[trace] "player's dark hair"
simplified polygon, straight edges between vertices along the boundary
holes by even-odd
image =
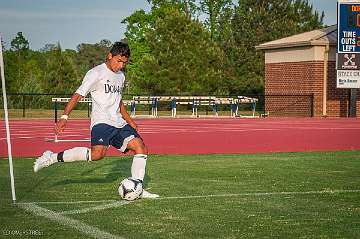
[[[130,55],[130,49],[127,43],[121,42],[115,42],[112,47],[110,51],[113,57],[114,56],[118,55],[128,57],[129,59]]]

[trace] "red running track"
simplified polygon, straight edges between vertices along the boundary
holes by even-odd
[[[135,119],[139,126],[139,131],[148,147],[151,154],[218,154],[241,153],[280,152],[331,151],[340,150],[360,150],[360,119],[349,119],[345,118],[335,119],[293,118],[280,119],[276,118],[256,119],[243,119],[239,118],[227,119],[217,119]],[[46,142],[47,138],[54,138],[53,129],[53,122],[49,120],[14,120],[10,122],[13,157],[33,157],[41,155],[44,150],[51,150],[56,152],[77,146],[89,146],[89,142]],[[61,139],[80,139],[89,138],[89,122],[84,120],[70,120],[65,133]],[[0,138],[0,157],[7,157],[7,150],[4,121],[1,121]],[[122,155],[112,148],[107,155]]]

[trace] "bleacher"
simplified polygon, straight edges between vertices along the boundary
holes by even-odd
[[[221,105],[230,105],[230,117],[244,117],[239,114],[238,108],[240,104],[251,104],[252,114],[253,115],[249,117],[255,117],[256,104],[259,99],[242,96],[239,96],[236,98],[227,97],[229,98],[220,98],[212,96],[134,96],[132,101],[129,103],[132,105],[131,110],[131,115],[135,117],[136,115],[136,105],[151,105],[151,117],[158,117],[158,108],[159,102],[166,102],[170,104],[171,110],[171,117],[177,117],[177,105],[191,105],[192,111],[191,117],[199,117],[198,110],[199,106],[211,106],[214,112],[214,116],[218,117],[219,107]]]

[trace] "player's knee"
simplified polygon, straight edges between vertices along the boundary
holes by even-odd
[[[132,151],[133,153],[138,154],[148,154],[148,152],[147,148],[144,143],[140,138],[135,138],[128,143],[127,148],[128,149]]]
[[[94,161],[99,160],[103,158],[104,158],[105,154],[103,152],[99,151],[92,150],[91,155],[91,161]]]
[[[108,147],[101,145],[94,145],[96,146],[92,146],[91,151],[91,161],[94,161],[99,160],[105,157]]]
[[[138,151],[141,151],[137,153],[141,154],[146,154],[147,155],[148,154],[148,150],[146,146],[145,144],[144,146],[143,142],[141,146],[140,145],[140,150]]]
[[[141,139],[140,141],[139,139],[138,143],[134,149],[134,152],[137,154],[148,154],[148,150],[146,146]]]

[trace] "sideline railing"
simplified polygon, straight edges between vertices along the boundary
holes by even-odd
[[[267,115],[271,117],[314,117],[314,94],[273,94],[263,95],[259,95],[246,95],[246,97],[259,99],[256,103],[255,115]],[[228,116],[231,111],[231,105],[230,100],[225,104],[228,97],[236,100],[237,96],[207,96],[214,97],[224,102],[224,104],[214,104],[212,99],[209,105],[209,99],[198,99],[196,103],[181,103],[180,97],[188,98],[192,96],[176,96],[180,98],[176,102],[176,107],[171,105],[171,97],[166,101],[158,101],[157,111],[147,99],[148,104],[136,104],[134,109],[137,116],[146,115],[149,117],[156,113],[160,116],[171,116],[175,115],[180,117],[184,114],[189,115],[189,110],[192,114],[193,109],[196,116],[196,109],[198,114],[216,116],[216,106],[218,111],[218,116]],[[54,102],[50,99],[55,98],[69,98],[72,94],[32,94],[11,93],[7,94],[8,100],[9,118],[54,118]],[[89,117],[91,104],[78,104],[71,117],[80,118]],[[238,114],[252,116],[251,104],[238,104]],[[131,113],[131,101],[134,100],[132,95],[124,95],[124,99],[129,100],[128,108]],[[61,110],[65,104],[58,103],[58,110]],[[0,119],[4,117],[4,112],[0,109]],[[3,104],[2,99],[0,99],[0,104]],[[158,96],[166,98],[168,96]],[[198,107],[192,108],[193,105]]]
[[[239,96],[235,98],[230,97],[224,98],[219,98],[212,96],[133,96],[132,100],[123,100],[123,102],[126,106],[130,106],[131,117],[137,117],[136,112],[136,107],[140,105],[147,105],[151,107],[151,117],[159,117],[158,111],[160,102],[164,102],[167,103],[171,110],[171,117],[176,118],[177,116],[177,109],[178,105],[186,105],[191,106],[192,112],[191,117],[200,117],[199,111],[198,109],[202,106],[206,106],[211,107],[215,117],[219,117],[219,110],[221,106],[228,105],[230,106],[230,117],[250,117],[254,118],[259,116],[255,115],[256,108],[257,98],[252,98],[243,96]],[[58,116],[58,104],[65,103],[69,102],[70,98],[52,98],[52,102],[54,102],[54,110],[55,122],[57,122]],[[252,114],[246,116],[239,114],[239,104],[250,104]],[[80,99],[79,103],[86,103],[87,107],[88,117],[90,116],[91,100],[90,98],[85,98],[81,100]]]

